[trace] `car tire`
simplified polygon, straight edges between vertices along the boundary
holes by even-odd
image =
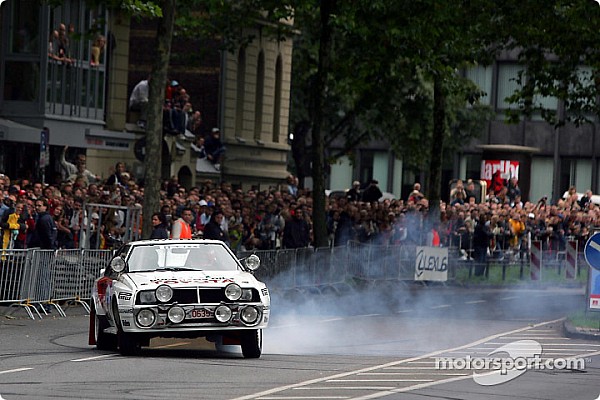
[[[245,358],[260,358],[262,351],[262,329],[257,329],[255,330],[246,330],[241,332],[241,343],[242,353]]]
[[[118,348],[121,355],[125,356],[129,356],[138,354],[141,348],[141,343],[134,334],[124,332],[120,320],[120,316],[118,312],[118,307],[116,299],[114,299],[112,304],[113,316],[115,323],[117,327],[117,336]]]
[[[117,350],[117,340],[116,336],[104,332],[104,329],[108,328],[109,324],[106,317],[97,315],[98,314],[94,313],[95,321],[95,329],[94,329],[96,345],[97,349],[102,350]]]
[[[139,354],[141,347],[140,341],[136,338],[134,334],[129,333],[125,333],[121,330],[119,330],[118,339],[119,352],[124,356],[129,356]]]

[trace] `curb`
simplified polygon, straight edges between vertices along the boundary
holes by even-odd
[[[574,326],[566,319],[563,323],[563,332],[565,336],[574,339],[596,340],[600,341],[600,329],[584,328],[587,330],[582,330]]]

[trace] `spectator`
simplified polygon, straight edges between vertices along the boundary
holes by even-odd
[[[475,261],[475,276],[481,276],[484,274],[487,263],[487,256],[493,234],[490,230],[489,226],[487,223],[487,218],[484,213],[477,224],[475,225],[473,233],[473,257]]]
[[[190,225],[193,219],[193,211],[187,207],[182,210],[181,218],[180,218],[173,222],[171,236],[172,239],[192,239],[192,230]]]
[[[227,235],[221,228],[221,223],[224,217],[223,212],[218,208],[213,214],[210,220],[204,228],[203,234],[203,238],[208,239],[220,240],[226,243],[230,242],[229,241]]]
[[[282,241],[282,247],[285,248],[290,249],[307,247],[309,245],[310,235],[310,228],[303,216],[303,210],[299,207],[294,207],[290,209],[290,219],[285,224]]]
[[[296,182],[296,179],[294,175],[291,174],[286,177],[287,192],[292,196],[296,198],[298,194],[298,186]]]
[[[365,189],[362,194],[361,199],[364,202],[376,202],[384,195],[381,191],[378,186],[378,181],[372,178],[368,185]]]
[[[69,227],[69,221],[67,217],[64,212],[63,205],[58,205],[53,210],[53,216],[54,222],[57,228],[57,247],[60,249],[71,249],[75,248],[75,244],[72,232]]]
[[[259,223],[258,222],[257,230],[262,243],[262,249],[268,250],[275,249],[278,236],[283,229],[284,225],[283,218],[279,215],[276,203],[271,203],[267,206],[267,210]]]
[[[465,188],[465,193],[466,197],[465,201],[466,203],[477,202],[477,194],[474,181],[471,179],[469,179]]]
[[[25,232],[26,228],[25,222],[22,217],[24,206],[23,202],[17,203],[17,198],[13,195],[9,195],[4,202],[7,207],[8,207],[0,219],[0,230],[2,233],[2,249],[6,249],[19,248],[15,243],[19,234],[20,233]]]
[[[90,66],[99,66],[101,62],[101,56],[103,53],[106,43],[106,38],[102,35],[97,36],[92,45],[91,49]]]
[[[126,186],[128,179],[128,174],[124,175],[126,172],[126,166],[124,162],[117,162],[115,165],[115,169],[114,173],[110,175],[106,182],[106,185],[111,186]]]
[[[146,128],[148,107],[149,87],[149,76],[148,78],[139,82],[134,88],[131,94],[129,101],[129,109],[132,111],[136,111],[140,113],[139,118],[137,122],[138,127],[145,130]]]
[[[507,188],[507,196],[512,207],[513,206],[518,202],[517,198],[519,198],[520,200],[521,195],[521,191],[516,177],[511,177],[509,180]]]
[[[94,183],[98,181],[99,177],[92,172],[86,169],[87,163],[86,155],[82,153],[78,153],[75,157],[74,163],[71,163],[66,160],[66,154],[69,147],[68,145],[63,148],[60,158],[62,180],[64,181],[71,180],[72,177],[79,175],[85,176],[89,183]],[[35,195],[38,196],[42,194],[40,193]],[[74,179],[71,181],[74,182]],[[39,185],[41,186],[41,182]]]
[[[351,188],[347,191],[346,196],[349,202],[356,202],[360,200],[362,194],[360,188],[360,182],[358,181],[354,181]]]
[[[153,227],[150,239],[169,239],[169,234],[167,228],[168,224],[165,215],[161,213],[154,213],[152,216],[152,225]]]
[[[28,247],[38,247],[42,249],[51,249],[53,250],[57,249],[57,228],[52,217],[48,212],[48,200],[45,198],[35,200],[36,217],[35,215],[35,230]]]
[[[221,140],[220,136],[220,132],[219,128],[213,128],[211,134],[205,141],[205,148],[208,160],[213,164],[215,170],[220,171],[222,161],[226,149]]]
[[[421,191],[421,187],[420,183],[414,183],[413,187],[413,191],[410,194],[407,201],[416,204],[420,202],[421,200],[425,198],[425,197]]]
[[[588,189],[582,197],[579,202],[579,205],[581,209],[587,210],[592,203],[592,199],[593,193],[592,191]]]

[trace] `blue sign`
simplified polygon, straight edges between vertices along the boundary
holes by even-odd
[[[589,265],[596,270],[600,270],[600,231],[591,236],[588,240],[585,246],[584,251],[585,258]]]

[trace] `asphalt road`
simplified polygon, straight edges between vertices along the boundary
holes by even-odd
[[[576,289],[531,290],[461,289],[439,287],[419,288],[379,287],[344,297],[317,297],[301,293],[283,296],[274,293],[272,325],[264,332],[264,350],[261,359],[244,360],[237,349],[228,354],[217,353],[212,345],[202,340],[156,340],[138,357],[123,357],[115,353],[100,351],[86,344],[88,320],[81,307],[66,308],[67,318],[52,316],[31,321],[22,310],[14,312],[15,319],[0,318],[0,396],[4,399],[211,399],[418,399],[596,399],[600,393],[598,374],[600,342],[564,338],[561,317],[584,306],[583,292]],[[573,356],[584,363],[576,368],[532,368],[500,384],[498,380],[508,379],[484,369],[461,369],[460,363],[468,358],[482,360],[496,349],[524,342],[540,346],[543,360],[566,360]],[[441,356],[454,360],[453,368],[435,366]]]

